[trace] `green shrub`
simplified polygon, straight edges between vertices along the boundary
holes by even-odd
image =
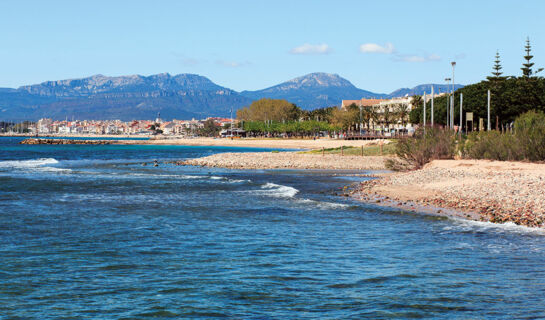
[[[521,147],[524,151],[524,158],[531,161],[541,161],[545,160],[545,114],[542,112],[530,111],[518,117],[515,121],[515,134]]]
[[[451,159],[454,157],[456,136],[453,131],[436,127],[426,127],[428,128],[418,130],[413,137],[402,138],[397,142],[395,152],[399,159],[387,161],[386,165],[389,169],[396,170],[403,170],[418,169],[432,160],[439,159]]]
[[[472,132],[467,137],[464,142],[460,144],[460,150],[463,157],[473,159],[484,159],[506,161],[518,161],[522,160],[537,161],[541,161],[545,160],[545,114],[541,112],[530,111],[518,117],[515,121],[515,130],[514,134],[495,131]]]
[[[473,132],[468,135],[464,143],[460,144],[463,157],[473,159],[485,159],[505,161],[514,161],[524,159],[524,153],[518,142],[518,138],[509,133],[503,134],[497,131],[483,131],[481,132]]]

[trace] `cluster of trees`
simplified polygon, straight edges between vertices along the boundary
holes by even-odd
[[[265,98],[253,102],[250,106],[241,109],[237,111],[237,118],[241,123],[241,127],[251,135],[266,135],[277,136],[283,134],[290,136],[309,136],[325,131],[329,132],[341,130],[329,123],[335,107],[317,109],[310,111],[302,110],[294,104],[282,99],[271,99]]]
[[[294,121],[299,119],[303,111],[295,105],[285,100],[263,98],[253,102],[250,106],[237,110],[237,118],[242,120],[251,121],[265,121],[263,122],[272,121]]]
[[[308,120],[302,121],[290,121],[286,122],[270,121],[266,122],[262,121],[244,121],[242,124],[242,128],[246,131],[250,133],[250,135],[260,135],[269,134],[272,136],[278,136],[284,134],[288,136],[314,136],[320,132],[327,132],[338,131],[338,128],[332,126],[328,123],[324,121]]]
[[[407,104],[399,103],[384,107],[363,106],[360,111],[360,107],[354,104],[349,105],[346,110],[338,109],[334,110],[331,120],[332,123],[344,130],[359,130],[361,123],[363,129],[370,131],[374,131],[378,125],[381,131],[389,130],[390,125],[398,123],[405,126],[409,119],[409,107]]]
[[[376,107],[366,106],[361,108],[354,103],[344,109],[333,107],[315,109],[310,111],[302,110],[295,105],[285,100],[261,99],[244,108],[237,111],[237,118],[241,121],[243,129],[254,134],[262,134],[266,133],[274,135],[285,133],[289,135],[310,135],[320,131],[334,132],[345,131],[358,131],[362,128],[373,132],[378,125],[382,130],[386,130],[391,124],[400,123],[404,126],[409,121],[409,106],[405,104],[397,104],[380,110]]]
[[[512,123],[518,116],[531,110],[545,111],[545,79],[537,75],[544,69],[533,69],[530,41],[527,39],[525,49],[524,62],[521,68],[522,72],[520,76],[503,76],[500,55],[496,53],[492,74],[486,80],[458,89],[455,93],[455,124],[459,123],[459,112],[460,94],[463,94],[463,110],[465,123],[465,112],[473,112],[475,122],[479,121],[479,118],[487,119],[487,91],[491,90],[491,127],[500,128]],[[446,124],[447,104],[447,95],[436,97],[434,103],[434,123],[442,125]],[[415,123],[423,123],[423,101],[421,96],[414,97],[418,102],[410,114],[410,122]],[[431,113],[429,101],[426,109],[427,123],[430,123]]]

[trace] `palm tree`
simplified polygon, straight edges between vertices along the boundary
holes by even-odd
[[[390,106],[386,105],[382,114],[382,120],[383,124],[385,124],[389,131],[389,126],[393,119],[395,115],[390,109]],[[384,130],[384,125],[383,127],[383,132]]]
[[[375,125],[379,123],[380,121],[380,113],[377,111],[375,106],[371,106],[373,107],[370,107],[370,117],[372,121],[373,127],[373,134],[375,130]]]
[[[397,116],[401,122],[402,126],[405,127],[406,120],[409,114],[409,108],[408,104],[402,103],[400,104],[395,105],[395,111]]]
[[[373,118],[373,108],[370,106],[363,106],[362,108],[362,112],[363,120],[366,124],[368,132],[370,129],[370,123]]]

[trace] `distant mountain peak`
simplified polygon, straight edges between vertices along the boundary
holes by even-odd
[[[290,86],[294,84],[298,85],[300,87],[353,87],[352,83],[336,74],[332,74],[321,72],[315,72],[289,80],[280,85],[284,84]]]
[[[310,109],[320,107],[339,105],[342,99],[356,99],[378,97],[382,97],[382,94],[377,94],[357,88],[349,81],[336,74],[332,74],[320,72],[316,72],[292,79],[274,86],[262,90],[252,91],[245,91],[241,92],[242,95],[252,99],[268,98],[281,99],[285,99],[296,104],[304,109]]]

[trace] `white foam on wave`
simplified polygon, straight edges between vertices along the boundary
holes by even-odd
[[[59,161],[53,158],[39,158],[41,159],[21,160],[16,160],[0,161],[0,168],[31,168],[40,167],[46,165],[57,164],[60,162]]]
[[[124,176],[129,177],[145,177],[164,178],[168,178],[187,179],[204,179],[208,177],[204,176],[179,174],[161,174],[139,173],[116,173],[115,176],[122,177]]]
[[[249,183],[251,182],[251,180],[245,179],[229,179],[228,181],[231,183],[240,183],[244,182]]]
[[[20,160],[16,160],[0,161],[0,169],[10,169],[34,171],[39,171],[62,172],[69,172],[72,170],[68,169],[55,167],[51,167],[48,165],[54,165],[59,164],[59,161],[53,158],[38,158],[40,159]]]
[[[267,183],[261,186],[261,193],[267,195],[275,197],[288,198],[292,198],[300,191],[297,189],[292,187],[271,183]]]
[[[306,205],[312,205],[322,209],[336,209],[345,208],[349,207],[349,205],[341,203],[328,202],[324,201],[320,201],[308,199],[302,199],[297,201],[300,203]]]
[[[463,231],[467,232],[471,231],[488,232],[504,232],[526,234],[534,234],[545,235],[545,228],[528,227],[526,226],[518,225],[512,222],[501,223],[497,223],[478,221],[460,219],[454,218],[455,225],[448,226],[443,228],[443,230],[450,231]]]

